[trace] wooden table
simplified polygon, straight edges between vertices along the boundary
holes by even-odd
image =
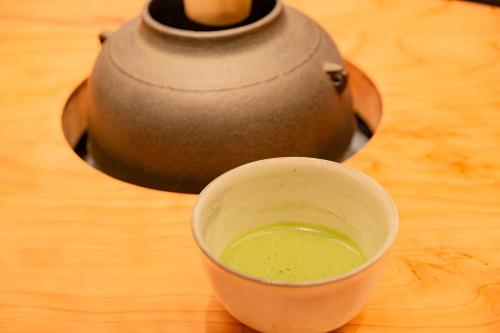
[[[115,180],[89,167],[72,152],[61,131],[61,113],[67,96],[88,73],[99,50],[97,33],[104,28],[114,28],[140,11],[143,0],[44,0],[0,1],[0,332],[221,332],[250,332],[225,312],[214,296],[200,266],[197,249],[189,231],[190,211],[196,196],[149,190]],[[287,2],[318,20],[334,37],[346,57],[370,75],[383,95],[384,112],[380,128],[367,147],[347,162],[383,183],[393,196],[400,210],[401,228],[384,278],[365,310],[339,332],[500,332],[500,17],[498,8],[458,1],[416,0],[296,0]]]

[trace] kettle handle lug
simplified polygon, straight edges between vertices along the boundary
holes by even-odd
[[[111,36],[113,32],[109,30],[105,30],[101,32],[100,32],[98,36],[99,40],[102,46],[103,43],[104,44],[107,39]]]
[[[329,77],[338,94],[340,94],[344,91],[347,86],[348,80],[348,74],[347,70],[343,65],[335,63],[327,62],[323,64],[323,69]]]

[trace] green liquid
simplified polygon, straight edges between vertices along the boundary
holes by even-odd
[[[220,258],[224,264],[242,273],[270,281],[281,282],[301,282],[324,279],[347,272],[368,261],[357,244],[347,236],[337,231],[324,227],[300,223],[284,222],[251,230],[240,235],[227,246]]]

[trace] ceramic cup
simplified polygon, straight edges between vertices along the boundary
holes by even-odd
[[[201,193],[193,210],[192,228],[195,239],[202,252],[203,262],[216,295],[227,311],[240,321],[250,327],[263,332],[291,333],[326,332],[342,326],[362,310],[381,276],[389,248],[395,239],[398,227],[398,217],[395,205],[385,190],[372,179],[361,172],[344,165],[329,161],[310,158],[286,157],[263,160],[243,165],[224,174],[213,181]],[[337,230],[347,235],[358,244],[368,259],[366,263],[346,273],[325,279],[301,283],[280,283],[247,276],[224,265],[219,258],[228,243],[242,233],[251,229],[284,221],[293,221],[324,226]]]

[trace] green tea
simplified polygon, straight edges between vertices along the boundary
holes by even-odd
[[[366,257],[355,242],[343,233],[324,227],[300,223],[284,222],[254,229],[240,235],[226,247],[220,258],[224,264],[242,273],[270,281],[281,282],[303,282],[324,279],[347,272],[366,262]]]

